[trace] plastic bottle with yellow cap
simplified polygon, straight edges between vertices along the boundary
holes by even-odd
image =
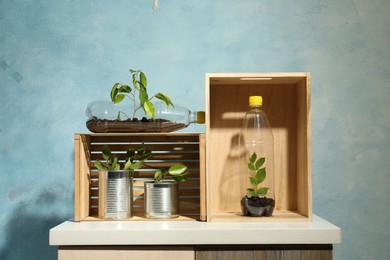
[[[168,107],[164,102],[158,101],[154,103],[155,109],[155,118],[165,119],[180,124],[184,124],[186,127],[192,123],[197,124],[205,124],[205,111],[193,111],[183,106],[174,104],[174,107],[170,106]]]
[[[249,96],[249,109],[246,113],[243,119],[239,137],[240,157],[239,164],[240,184],[240,188],[243,199],[240,204],[243,207],[243,203],[252,204],[252,199],[266,201],[270,201],[274,204],[271,210],[257,211],[261,213],[249,213],[247,209],[243,209],[243,215],[250,216],[271,216],[275,205],[275,194],[274,181],[275,177],[274,164],[274,141],[271,127],[266,114],[262,109],[263,101],[262,96]],[[254,152],[256,155],[256,167],[252,166],[251,170],[248,166],[249,159],[253,156]],[[261,180],[260,184],[256,182],[256,178]],[[265,160],[258,160],[263,157]]]

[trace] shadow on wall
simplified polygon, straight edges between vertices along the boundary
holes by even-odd
[[[10,220],[7,224],[5,230],[6,242],[4,246],[0,251],[0,259],[9,260],[19,260],[21,259],[38,260],[46,259],[44,260],[57,259],[57,248],[49,245],[49,229],[64,221],[64,217],[52,214],[51,212],[58,202],[56,196],[53,192],[46,192],[41,193],[37,200],[30,203],[26,202],[21,203],[14,211],[11,215]]]

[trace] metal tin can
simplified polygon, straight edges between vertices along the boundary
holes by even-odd
[[[99,218],[116,219],[124,219],[132,217],[133,189],[132,171],[128,170],[109,170],[107,171],[99,171],[99,203],[98,216]]]
[[[144,182],[144,202],[145,216],[148,218],[173,218],[178,217],[178,183],[174,181],[165,181],[156,183],[152,182]]]

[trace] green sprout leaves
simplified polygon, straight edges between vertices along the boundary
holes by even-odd
[[[170,98],[164,94],[160,92],[156,94],[149,98],[147,90],[147,79],[145,74],[140,70],[133,70],[131,69],[129,70],[132,75],[132,79],[133,89],[129,86],[118,83],[115,83],[112,88],[110,93],[111,101],[115,104],[122,102],[126,96],[133,102],[133,113],[132,118],[134,118],[136,112],[141,108],[145,111],[144,112],[154,120],[155,118],[155,109],[153,104],[151,101],[154,97],[160,100],[164,101],[167,106],[174,106]],[[121,120],[120,114],[124,112],[118,112],[117,120]],[[138,92],[138,96],[139,104],[137,104],[136,92]]]
[[[155,172],[154,177],[154,182],[159,182],[163,180],[163,179],[170,178],[176,181],[177,182],[185,182],[190,175],[190,174],[187,170],[187,166],[181,164],[177,164],[172,166],[168,169],[166,170],[161,169]]]
[[[149,166],[144,163],[152,156],[152,150],[148,148],[143,144],[138,145],[137,149],[133,146],[129,146],[126,152],[124,162],[120,162],[118,153],[112,153],[108,145],[104,145],[102,148],[102,153],[103,161],[96,160],[94,164],[97,169],[102,171],[115,170],[135,170],[140,168],[144,166],[147,167]],[[159,182],[165,179],[172,179],[177,182],[185,182],[190,175],[190,174],[187,170],[187,166],[180,164],[176,164],[167,169],[160,169],[155,172],[154,177],[154,182]]]
[[[156,94],[155,97],[160,100],[161,100],[168,106],[174,106],[171,99],[167,96],[160,92]]]
[[[126,154],[125,161],[122,166],[123,170],[135,169],[139,169],[143,165],[144,161],[148,159],[151,155],[151,149],[145,148],[144,144],[140,144],[137,150],[131,146],[129,147]],[[104,161],[96,160],[94,164],[97,169],[102,170],[121,170],[121,165],[118,154],[113,154],[108,146],[104,145],[102,149],[102,154]]]
[[[111,99],[113,103],[120,103],[124,98],[126,93],[131,93],[132,89],[127,85],[123,85],[119,83],[115,83],[111,91]]]
[[[249,188],[246,190],[249,195],[253,196],[257,196],[261,197],[265,196],[268,192],[269,188],[265,187],[259,187],[260,184],[265,180],[266,176],[266,168],[264,167],[262,168],[265,162],[265,158],[264,157],[258,158],[256,153],[254,153],[249,157],[247,166],[249,170],[253,171],[255,172],[254,176],[249,177],[249,180],[253,187],[254,188]]]

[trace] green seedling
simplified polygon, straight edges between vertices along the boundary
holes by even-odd
[[[260,186],[261,183],[265,180],[266,176],[266,167],[261,167],[263,166],[265,162],[265,157],[257,158],[257,154],[255,152],[249,157],[247,166],[249,170],[254,171],[254,176],[250,176],[249,179],[253,187],[251,188],[246,189],[247,193],[251,196],[265,197],[268,192],[269,188]]]
[[[118,154],[113,154],[107,144],[102,147],[102,154],[104,161],[96,160],[94,164],[97,169],[105,171],[110,170],[133,170],[138,169],[142,167],[148,167],[148,165],[144,162],[149,159],[152,153],[151,149],[145,147],[144,144],[140,144],[137,149],[130,145],[126,153],[125,162],[121,163],[120,164]],[[153,179],[155,183],[170,179],[179,182],[185,182],[190,175],[190,174],[187,170],[187,166],[181,164],[177,164],[172,166],[167,169],[161,169],[157,170],[154,174]]]
[[[133,113],[131,119],[134,118],[137,111],[142,108],[146,114],[154,120],[155,118],[155,109],[153,103],[150,101],[154,98],[164,101],[167,106],[173,106],[171,99],[163,93],[159,92],[149,97],[147,90],[147,79],[145,74],[140,70],[135,70],[129,69],[132,76],[132,84],[133,88],[128,85],[117,83],[114,84],[111,90],[110,97],[111,95],[111,101],[115,104],[122,102],[127,96],[133,104]],[[121,120],[121,115],[122,113],[127,116],[125,112],[119,111],[117,117],[118,120]],[[138,99],[136,98],[138,93]]]

